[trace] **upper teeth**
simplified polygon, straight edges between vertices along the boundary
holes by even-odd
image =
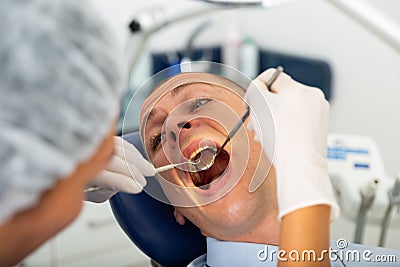
[[[215,153],[217,150],[215,146],[202,146],[204,147],[200,147],[191,153],[189,159],[192,160],[201,152],[207,149],[210,149],[214,151]]]

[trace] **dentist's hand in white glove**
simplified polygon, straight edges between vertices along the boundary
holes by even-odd
[[[89,201],[99,203],[106,201],[119,191],[133,194],[140,193],[147,182],[144,176],[153,176],[156,172],[152,164],[149,163],[134,146],[119,137],[115,137],[115,151],[107,168],[100,173],[86,188],[94,187],[98,187],[99,190],[90,191],[86,193],[86,200]]]
[[[272,162],[276,170],[277,178],[277,193],[280,219],[285,215],[298,209],[316,205],[331,205],[331,220],[336,219],[339,214],[339,208],[336,202],[328,173],[326,160],[328,124],[329,120],[329,105],[320,89],[307,86],[295,81],[287,74],[281,73],[271,87],[272,93],[268,89],[266,84],[276,70],[269,69],[256,78],[254,82],[257,86],[250,86],[246,95],[246,100],[251,108],[251,112],[247,128],[255,133],[255,139],[262,143],[263,150]]]

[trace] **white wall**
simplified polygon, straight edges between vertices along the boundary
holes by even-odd
[[[366,135],[374,138],[379,147],[385,163],[387,174],[394,176],[400,169],[400,160],[397,154],[400,149],[400,88],[399,84],[400,70],[400,54],[344,14],[339,11],[327,1],[319,0],[306,0],[284,8],[269,10],[226,11],[210,16],[218,21],[237,20],[243,33],[254,38],[261,47],[281,52],[327,60],[332,64],[334,71],[334,86],[332,103],[330,132]],[[175,8],[180,8],[190,1],[167,0],[169,1],[155,0],[138,1],[130,0],[93,0],[118,34],[122,41],[125,36],[121,29],[126,26],[131,16],[149,7],[169,4]],[[170,27],[153,37],[147,49],[156,50],[176,49],[183,46],[190,31],[200,19],[197,19]],[[400,0],[367,0],[370,4],[385,13],[400,26]],[[353,226],[343,218],[333,226],[333,236],[337,238],[343,235],[351,241]],[[218,43],[223,35],[224,27],[219,26],[209,30],[199,40],[200,44]],[[400,249],[399,229],[391,231],[388,246]],[[376,244],[377,230],[373,228],[367,239],[370,244]]]

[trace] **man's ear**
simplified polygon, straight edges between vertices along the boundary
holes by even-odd
[[[174,215],[177,223],[181,225],[184,225],[186,220],[182,213],[178,210],[175,207],[174,211]]]

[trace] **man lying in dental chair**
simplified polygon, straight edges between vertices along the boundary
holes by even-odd
[[[173,169],[155,176],[167,197],[175,208],[176,222],[183,225],[187,219],[195,224],[207,238],[207,254],[196,259],[188,266],[288,266],[399,266],[396,262],[383,262],[386,255],[400,261],[400,251],[329,241],[329,223],[339,215],[339,209],[335,201],[326,166],[326,142],[328,129],[329,106],[320,90],[298,83],[283,72],[269,89],[266,84],[274,72],[272,68],[260,75],[246,91],[237,84],[225,78],[205,73],[183,73],[175,76],[155,87],[142,106],[141,115],[141,137],[148,157],[155,167],[163,166],[175,162],[201,159],[201,153],[209,149],[218,150],[235,123],[246,111],[243,98],[251,108],[250,118],[217,156],[212,167],[203,171],[185,167]]]

